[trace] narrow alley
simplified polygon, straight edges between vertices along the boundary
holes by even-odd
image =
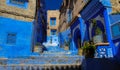
[[[120,15],[120,0],[0,0],[0,70],[120,70]]]

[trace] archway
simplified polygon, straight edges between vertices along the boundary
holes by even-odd
[[[77,28],[74,33],[73,39],[75,44],[76,51],[78,52],[78,55],[82,55],[81,43],[81,39],[80,30],[81,29]]]
[[[105,28],[102,22],[98,20],[97,19],[95,27],[93,24],[92,33],[91,31],[92,35],[92,38],[95,34],[95,30],[98,28],[96,27],[100,28],[101,32],[102,31],[103,34],[105,32]]]
[[[101,36],[100,35],[102,36],[99,38],[102,38],[98,40],[101,40],[103,42],[107,42],[106,33],[104,23],[103,24],[100,20],[96,20],[96,23],[93,23],[92,30],[91,29],[91,34],[92,38],[96,36],[97,35]]]

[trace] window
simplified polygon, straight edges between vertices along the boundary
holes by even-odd
[[[50,26],[55,26],[56,24],[56,18],[50,18]]]
[[[52,29],[51,31],[51,35],[56,35],[56,31],[58,31],[56,29]]]
[[[27,8],[28,4],[28,0],[7,0],[7,4],[13,6],[21,8]]]
[[[10,0],[10,3],[22,5],[24,5],[24,1],[20,0]]]
[[[7,44],[14,45],[16,42],[16,34],[14,33],[8,33],[7,36]]]
[[[120,37],[120,22],[116,23],[111,26],[112,36],[113,39],[119,39]]]
[[[67,22],[69,23],[72,19],[72,11],[70,10],[68,10],[67,17]]]

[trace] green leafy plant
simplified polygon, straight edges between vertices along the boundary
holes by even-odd
[[[93,26],[97,26],[97,21],[94,19],[91,20],[91,21],[93,24]]]
[[[102,34],[102,32],[100,28],[98,26],[95,31],[96,35]]]
[[[91,22],[93,23],[93,27],[97,28],[96,29],[95,32],[96,35],[102,34],[102,33],[101,29],[97,26],[97,21],[94,19],[92,19]]]
[[[83,55],[87,58],[94,58],[95,48],[94,44],[93,43],[85,42],[84,46],[82,47],[83,51]]]

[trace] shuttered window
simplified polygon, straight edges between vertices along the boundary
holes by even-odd
[[[8,33],[7,36],[7,44],[13,45],[16,44],[16,34],[14,33]]]
[[[28,6],[28,0],[7,0],[7,4],[11,6],[19,7],[20,8],[27,8]]]

